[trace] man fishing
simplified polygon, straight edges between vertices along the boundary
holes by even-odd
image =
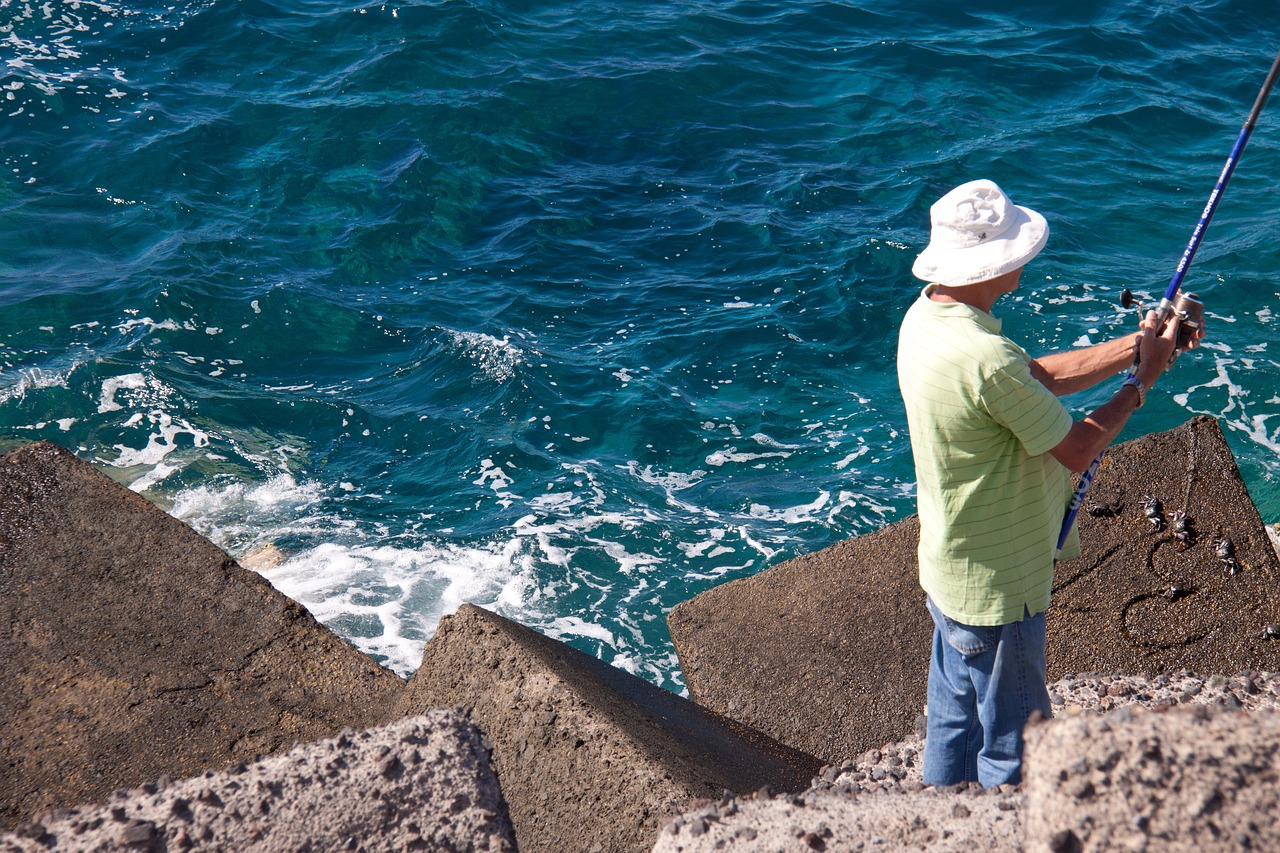
[[[1160,330],[1158,312],[1147,313],[1138,331],[1092,346],[1033,358],[1003,334],[992,307],[1001,296],[1016,290],[1023,267],[1043,249],[1049,233],[1044,216],[1014,204],[994,182],[978,179],[951,190],[932,206],[930,243],[913,264],[912,274],[928,283],[901,325],[896,367],[907,414],[918,488],[920,582],[935,626],[927,691],[927,734],[923,764],[923,781],[938,786],[978,781],[984,788],[1021,781],[1022,730],[1033,710],[1052,715],[1046,684],[1046,609],[1049,605],[1058,537],[1073,490],[1071,472],[1083,472],[1117,436],[1171,361],[1177,347],[1178,321],[1176,315]],[[1137,366],[1108,401],[1076,421],[1057,397],[1093,387],[1133,364]],[[1061,555],[1068,558],[1079,554],[1079,538],[1073,531]]]

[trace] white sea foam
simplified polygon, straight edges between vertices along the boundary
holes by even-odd
[[[558,639],[563,639],[567,637],[581,637],[595,639],[610,646],[615,645],[615,635],[598,624],[589,623],[576,616],[555,618],[547,627],[547,633]]]
[[[449,329],[448,333],[451,339],[461,352],[480,368],[483,375],[494,381],[503,382],[511,378],[525,361],[525,355],[519,347],[512,343],[509,336],[500,339],[487,334]]]
[[[148,469],[129,483],[129,487],[136,492],[143,492],[185,467],[186,462],[168,461],[168,457],[179,449],[178,436],[189,435],[194,448],[206,448],[209,444],[209,434],[182,419],[176,419],[164,411],[156,410],[145,415],[155,430],[148,435],[147,444],[141,448],[131,448],[121,444],[115,444],[120,456],[106,463],[118,468],[125,469],[143,466]]]
[[[128,409],[135,409],[120,425],[126,428],[135,428],[145,423],[150,426],[145,445],[141,447],[120,443],[113,445],[118,455],[113,459],[100,460],[105,464],[121,469],[145,469],[135,475],[128,485],[135,491],[143,492],[177,472],[183,470],[190,461],[203,455],[210,444],[210,434],[185,419],[173,416],[167,410],[173,391],[155,378],[138,373],[110,377],[104,380],[99,397],[98,414],[107,415]],[[180,453],[174,458],[169,457],[188,446],[200,453]],[[189,440],[178,440],[185,435]]]
[[[778,521],[788,524],[795,524],[808,523],[818,520],[818,513],[831,502],[830,492],[822,491],[815,500],[810,503],[786,508],[776,509],[766,505],[752,503],[749,512],[751,517],[764,520]]]
[[[117,84],[129,84],[124,69],[113,65],[106,66],[85,56],[97,47],[90,37],[96,30],[137,13],[120,6],[88,0],[46,0],[40,3],[0,0],[0,48],[9,57],[3,61],[9,76],[0,95],[0,107],[10,118],[31,111],[49,112],[62,108],[55,99],[76,95],[84,109],[99,112],[106,103],[123,98],[127,95],[113,85],[101,95],[101,104],[88,94],[89,86],[84,80],[99,80],[105,70]]]
[[[292,473],[283,472],[260,484],[238,482],[222,486],[206,485],[184,490],[174,497],[171,514],[189,524],[220,546],[233,551],[241,552],[280,538],[327,531],[329,536],[339,536],[355,528],[355,522],[330,514],[317,514],[316,510],[324,495],[324,488],[313,482],[299,483]]]
[[[342,511],[342,503],[352,496],[341,484],[331,489],[310,481],[300,481],[291,473],[281,473],[262,483],[210,485],[184,490],[175,497],[171,513],[237,557],[270,543],[286,551],[286,560],[261,572],[283,594],[303,604],[325,625],[404,675],[418,667],[422,649],[441,619],[466,601],[505,613],[525,612],[539,600],[539,586],[532,576],[534,538],[525,531],[491,543],[463,545],[439,541],[405,543],[387,529],[359,525]]]
[[[708,472],[700,469],[689,472],[656,472],[651,465],[646,465],[642,468],[637,461],[631,460],[624,466],[617,466],[628,471],[645,483],[658,486],[666,490],[668,494],[689,489],[704,479]]]
[[[786,459],[792,456],[792,452],[768,452],[764,453],[739,451],[737,447],[732,447],[725,450],[716,451],[708,455],[705,460],[706,464],[713,467],[719,467],[733,463],[740,464],[754,462],[767,459]]]
[[[541,489],[526,481],[529,474],[504,459],[485,456],[464,477],[487,500],[523,510],[516,520],[486,536],[465,542],[452,541],[447,530],[416,529],[412,534],[367,520],[347,508],[374,498],[349,479],[325,487],[283,472],[265,483],[208,485],[181,492],[171,511],[234,555],[245,555],[270,542],[285,553],[285,561],[260,570],[281,592],[303,603],[332,630],[402,674],[412,673],[439,621],[465,602],[475,603],[563,640],[654,682],[680,684],[677,666],[654,659],[651,636],[661,612],[649,605],[672,584],[718,582],[768,565],[791,544],[787,526],[831,521],[839,514],[874,519],[883,508],[851,489],[834,498],[826,491],[797,506],[772,507],[758,501],[742,513],[727,513],[684,500],[715,471],[662,470],[650,464],[609,465],[592,459],[563,463]],[[751,444],[775,455],[790,455],[785,443],[758,432]],[[649,495],[641,501],[618,503],[619,490]],[[538,492],[528,499],[515,493],[528,489]],[[635,485],[616,480],[619,473]],[[665,496],[666,507],[652,499]]]
[[[853,452],[847,455],[836,463],[834,467],[838,470],[844,470],[854,461],[870,452],[870,447],[863,445]]]
[[[723,555],[734,553],[735,549],[724,544],[724,539],[727,532],[725,528],[713,528],[706,531],[707,539],[699,541],[678,543],[677,546],[688,559],[702,558],[710,560]]]
[[[1253,372],[1263,370],[1272,373],[1280,369],[1280,365],[1268,360],[1264,366],[1253,359],[1233,359],[1221,353],[1231,353],[1231,347],[1206,345],[1201,349],[1215,349],[1219,351],[1213,355],[1213,377],[1208,381],[1190,386],[1186,391],[1173,396],[1174,401],[1194,414],[1204,414],[1217,418],[1227,427],[1242,433],[1260,446],[1280,458],[1280,428],[1268,430],[1268,422],[1280,412],[1251,412],[1252,407],[1274,404],[1274,399],[1252,402],[1246,389],[1232,377],[1233,371]],[[1209,400],[1220,401],[1225,391],[1225,401],[1215,409],[1207,408]]]
[[[57,387],[66,387],[69,372],[45,370],[40,368],[30,368],[18,371],[12,382],[4,387],[0,387],[0,405],[15,399],[23,399],[29,391]]]
[[[405,675],[419,667],[423,647],[441,619],[468,601],[497,610],[511,588],[516,588],[515,598],[523,600],[528,564],[521,541],[513,540],[486,548],[431,544],[412,547],[322,544],[294,556],[262,574],[281,592],[306,606],[319,620],[335,629],[365,652],[381,658],[393,669]]]
[[[1199,412],[1205,414],[1215,414],[1220,417],[1228,415],[1237,408],[1238,400],[1243,393],[1243,389],[1231,379],[1228,368],[1236,363],[1234,359],[1217,355],[1214,359],[1214,377],[1206,382],[1189,386],[1186,392],[1175,394],[1174,399],[1179,405],[1191,409],[1191,397],[1204,389],[1221,388],[1225,389],[1227,393],[1227,404],[1216,413],[1208,412]]]
[[[478,478],[473,481],[473,485],[488,486],[498,497],[498,503],[504,507],[509,507],[519,500],[518,496],[509,491],[509,487],[513,484],[514,480],[501,466],[494,463],[492,459],[485,458],[481,463],[481,467]]]
[[[99,415],[121,410],[125,407],[116,401],[116,394],[123,389],[129,389],[138,390],[146,387],[146,377],[140,373],[134,373],[108,378],[103,383],[98,410]]]
[[[663,560],[655,555],[644,553],[631,553],[622,543],[598,539],[590,540],[600,547],[606,555],[616,562],[619,572],[625,576],[649,571],[654,567],[662,565]]]
[[[171,319],[156,321],[149,317],[128,319],[112,327],[121,333],[127,334],[139,328],[144,329],[148,334],[161,330],[175,331],[182,328],[177,322]]]
[[[759,445],[776,449],[793,450],[803,449],[804,445],[788,444],[779,441],[763,433],[755,433],[750,437]]]

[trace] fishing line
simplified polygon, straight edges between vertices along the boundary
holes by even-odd
[[[1174,311],[1174,301],[1211,220],[1247,143],[1263,108],[1280,72],[1280,54],[1277,55],[1241,129],[1174,273],[1157,309],[1157,328],[1162,328]],[[1058,539],[1055,560],[1060,555],[1072,526],[1105,453],[1105,448],[1093,461],[1081,478],[1065,516]],[[1134,368],[1130,368],[1127,378],[1134,375]]]

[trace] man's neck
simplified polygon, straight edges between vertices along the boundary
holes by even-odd
[[[1017,287],[1021,271],[1019,269],[992,279],[963,286],[950,286],[942,284],[931,284],[928,295],[931,300],[941,303],[959,303],[968,305],[990,314],[996,300]]]
[[[960,287],[950,287],[943,285],[933,285],[930,290],[928,296],[934,302],[946,304],[965,304],[990,314],[996,300],[1001,293],[985,294],[979,284]]]

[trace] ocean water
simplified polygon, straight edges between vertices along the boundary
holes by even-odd
[[[1280,12],[1261,0],[1088,0],[1006,3],[671,0],[661,3],[458,0],[345,4],[322,0],[0,0],[0,448],[43,438],[67,447],[240,557],[270,552],[262,573],[340,634],[401,673],[411,673],[439,619],[465,601],[487,606],[676,692],[684,686],[664,620],[671,607],[701,591],[902,518],[915,510],[911,455],[893,369],[897,323],[920,289],[908,267],[927,239],[927,206],[952,185],[984,175],[1050,219],[1051,242],[996,313],[1032,353],[1105,339],[1137,323],[1116,304],[1122,286],[1150,299],[1162,293],[1280,43]],[[1280,519],[1280,393],[1275,336],[1280,316],[1280,103],[1262,117],[1185,284],[1207,302],[1209,341],[1167,374],[1121,438],[1174,427],[1197,413],[1219,418],[1265,520]],[[1081,414],[1111,394],[1117,381],[1067,401]]]

